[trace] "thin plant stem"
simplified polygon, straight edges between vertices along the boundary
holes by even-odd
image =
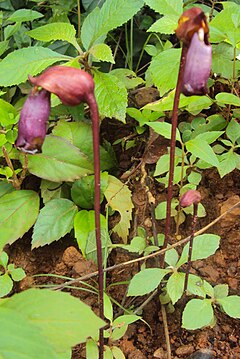
[[[183,181],[184,167],[185,161],[184,163],[185,154],[184,147],[184,143],[182,143],[181,161],[181,171],[180,186],[180,190],[183,186]],[[180,202],[179,202],[177,210],[176,227],[176,234],[175,232],[176,237],[178,236],[179,232],[180,221],[180,217],[181,209]]]
[[[107,272],[108,272],[125,267],[132,264],[147,260],[148,259],[153,258],[157,256],[162,256],[168,251],[172,249],[180,246],[190,241],[191,236],[187,236],[187,237],[165,248],[158,251],[142,257],[131,260],[111,266],[103,270]],[[219,216],[207,225],[196,232],[194,236],[196,236],[206,232],[207,230],[217,223],[228,214],[240,205],[240,201],[239,201],[231,207],[225,212]],[[87,280],[97,276],[98,275],[98,271],[94,271],[96,272],[93,272],[83,276],[64,283],[57,286],[55,284],[52,289],[56,290],[60,290],[64,288],[65,288],[65,286],[77,283],[80,281]]]
[[[80,0],[77,0],[77,15],[78,19],[77,32],[77,37],[80,38],[81,21],[81,11],[80,4]]]
[[[198,203],[194,203],[193,206],[193,216],[192,227],[192,231],[189,242],[188,261],[185,278],[184,285],[184,292],[187,292],[188,281],[189,275],[190,270],[192,261],[192,254],[193,240],[195,235],[195,231],[197,219],[198,205]]]
[[[129,66],[130,70],[133,70],[133,18],[131,18],[130,23],[130,57]]]
[[[170,341],[169,332],[168,328],[167,315],[165,307],[165,305],[161,304],[161,310],[163,322],[165,338],[166,339],[167,355],[167,359],[171,359],[171,348]]]
[[[13,186],[14,186],[16,190],[19,190],[21,185],[15,171],[11,160],[9,156],[5,146],[2,146],[2,150],[6,161],[8,166],[12,171],[13,182]]]
[[[145,47],[150,40],[152,36],[154,36],[158,39],[159,43],[163,46],[162,42],[158,35],[154,33],[151,33],[147,38],[142,48],[138,61],[136,66],[135,73],[138,73],[139,71],[139,67],[143,56],[144,50],[145,52]]]
[[[170,155],[170,164],[168,184],[167,204],[166,215],[165,236],[164,241],[163,248],[166,248],[168,243],[170,233],[171,215],[171,205],[173,189],[174,167],[175,152],[176,142],[176,133],[178,118],[178,108],[180,96],[181,91],[182,87],[184,72],[188,48],[184,43],[183,46],[181,55],[179,71],[176,89],[174,99],[172,115],[172,128],[171,132]],[[162,267],[163,265],[163,256],[162,258]]]
[[[104,308],[103,273],[103,269],[102,246],[101,239],[100,216],[100,200],[101,196],[100,179],[100,154],[99,147],[100,149],[99,128],[99,118],[98,107],[94,95],[89,95],[87,103],[89,105],[92,122],[93,143],[94,163],[94,188],[95,192],[94,200],[95,222],[96,244],[97,250],[98,272],[99,301],[99,315],[101,319],[104,319]],[[103,329],[101,328],[99,332],[99,359],[103,359],[104,342]]]

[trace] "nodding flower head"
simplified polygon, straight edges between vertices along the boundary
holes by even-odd
[[[193,204],[198,204],[201,200],[201,195],[199,191],[195,190],[189,190],[183,194],[180,199],[180,203],[181,207],[187,207],[192,205]]]
[[[207,82],[211,71],[212,53],[211,46],[208,41],[208,36],[209,30],[205,15],[200,8],[192,8],[183,13],[179,20],[178,28],[176,30],[176,34],[180,40],[182,40],[185,45],[188,49],[186,57],[182,90],[182,93],[187,96],[194,95],[205,95],[207,92]]]
[[[18,136],[15,145],[17,148],[25,152],[31,153],[35,153],[41,150],[41,147],[46,135],[48,118],[50,113],[50,93],[45,90],[37,91],[34,88],[27,98],[21,111],[20,115],[20,119],[18,125]]]
[[[29,76],[29,81],[34,85],[42,88],[58,96],[62,103],[69,106],[74,106],[84,102],[88,103],[89,96],[94,95],[94,82],[92,76],[86,72],[82,70],[75,68],[64,66],[54,66],[44,71],[40,76],[34,77]]]

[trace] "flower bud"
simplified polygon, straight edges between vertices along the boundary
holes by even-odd
[[[47,123],[50,112],[50,92],[43,90],[39,91],[39,92],[33,89],[29,96],[27,98],[21,111],[20,115],[20,119],[18,125],[18,137],[14,145],[19,149],[25,152],[32,153],[32,154],[38,152],[41,148],[43,142],[46,135],[47,127]]]
[[[198,204],[201,200],[201,196],[199,191],[195,190],[189,190],[183,194],[180,199],[180,203],[181,207],[187,207],[192,205],[193,204]]]
[[[212,55],[212,50],[211,45],[205,43],[204,38],[204,32],[201,27],[198,31],[193,34],[187,54],[183,80],[182,93],[187,96],[192,95],[205,95],[207,92],[207,83],[210,73],[211,69]]]
[[[58,96],[62,103],[69,106],[73,106],[78,105],[82,102],[88,102],[89,96],[94,93],[94,82],[92,76],[86,72],[82,70],[75,68],[64,66],[54,66],[44,71],[40,76],[34,77],[29,76],[29,81],[36,86],[42,87],[44,89]]]

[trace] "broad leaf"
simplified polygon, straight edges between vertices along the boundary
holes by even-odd
[[[196,138],[186,142],[185,144],[188,151],[198,158],[212,165],[217,167],[219,166],[219,162],[217,157],[210,145],[206,141],[201,139]]]
[[[217,303],[220,304],[225,313],[234,318],[240,318],[240,296],[234,295],[223,298],[219,298],[217,299]]]
[[[33,174],[39,177],[55,182],[69,181],[73,181],[85,175],[93,173],[93,164],[86,155],[81,152],[78,148],[72,145],[67,141],[61,138],[50,135],[46,137],[42,149],[42,153],[28,156],[28,170]]]
[[[164,261],[170,266],[175,267],[175,266],[177,262],[179,257],[177,251],[173,248],[169,250],[168,250],[165,255]]]
[[[127,295],[130,296],[139,296],[147,294],[151,292],[158,287],[158,286],[166,274],[170,272],[171,271],[167,269],[153,268],[149,268],[142,270],[133,277],[130,282]]]
[[[226,131],[227,137],[232,141],[230,142],[235,143],[238,138],[240,138],[240,125],[236,120],[232,119],[228,125]]]
[[[174,272],[170,277],[167,282],[167,287],[166,285],[167,292],[171,300],[173,305],[180,299],[182,295],[184,290],[184,286],[185,274],[183,273]]]
[[[162,1],[156,0],[145,0],[145,3],[154,10],[159,13],[165,15],[171,15],[173,14],[179,17],[181,15],[183,6],[183,1],[181,0],[160,0]]]
[[[89,307],[78,299],[66,293],[46,290],[30,289],[15,295],[10,300],[4,303],[0,309],[4,307],[15,311],[26,318],[31,323],[35,326],[41,329],[42,336],[44,336],[54,347],[57,352],[62,352],[79,343],[85,342],[88,337],[97,335],[99,328],[105,324],[101,319],[97,317]],[[42,352],[43,348],[39,351]]]
[[[39,210],[39,198],[37,193],[33,191],[21,190],[6,194],[0,198],[0,223],[1,231],[0,244],[0,248],[2,248],[8,243],[12,243],[16,240],[24,235],[32,226],[35,222],[37,218]]]
[[[0,123],[2,126],[3,127],[14,124],[18,121],[17,120],[16,115],[17,117],[17,112],[15,108],[11,104],[6,101],[5,101],[2,99],[0,99]]]
[[[164,122],[159,122],[155,121],[157,122],[147,122],[146,124],[150,127],[157,133],[162,136],[168,139],[171,139],[171,134],[172,126],[170,123]],[[181,142],[181,140],[180,133],[178,129],[176,129],[176,140]]]
[[[101,61],[107,61],[105,62],[115,63],[112,52],[111,48],[108,45],[104,44],[97,44],[93,46],[92,46],[89,51],[95,58]]]
[[[110,73],[103,73],[96,70],[94,73],[95,88],[95,92],[96,98],[98,104],[100,115],[103,117],[110,117],[110,118],[114,117],[120,121],[125,122],[126,111],[127,105],[127,91],[123,83]]]
[[[214,254],[219,247],[220,242],[220,238],[218,235],[212,234],[203,234],[195,237],[193,241],[192,254],[192,261],[198,260],[200,259],[204,259]],[[181,256],[177,265],[179,267],[185,263],[187,262],[188,258],[189,247],[189,243],[184,246]]]
[[[4,275],[0,275],[0,297],[3,297],[10,293],[13,287],[13,282],[9,275],[6,273],[2,274]]]
[[[109,181],[108,186],[104,194],[107,200],[109,206],[114,210],[119,212],[121,217],[119,222],[113,229],[114,233],[115,231],[123,240],[126,244],[129,232],[130,226],[130,222],[132,218],[132,213],[133,205],[131,197],[131,192],[127,186],[115,177],[109,175]]]
[[[86,357],[89,358],[97,358],[99,353],[97,342],[92,339],[93,338],[88,338],[86,342]]]
[[[13,184],[3,181],[1,181],[0,184],[0,197],[1,197],[8,193],[15,191],[15,188],[11,185]]]
[[[219,284],[214,287],[214,297],[215,299],[219,299],[224,298],[228,296],[229,288],[230,287],[226,284]]]
[[[40,329],[26,318],[20,313],[19,313],[17,308],[11,309],[5,308],[5,306],[1,304],[0,309],[0,321],[4,328],[4,332],[3,330],[0,337],[0,358],[29,359],[50,359],[58,359],[58,356],[50,344],[48,338],[43,336],[44,331]]]
[[[81,32],[81,38],[85,49],[89,49],[89,47],[96,43],[96,41],[102,36],[106,35],[109,31],[114,29],[120,26],[126,22],[134,16],[141,8],[144,4],[144,0],[107,0],[100,9],[97,7],[88,15],[83,24]]]
[[[60,198],[58,199],[54,199],[46,203],[46,204],[41,210],[37,220],[34,226],[32,244],[32,248],[35,248],[49,244],[63,237],[70,232],[73,227],[73,221],[74,217],[77,212],[77,206],[71,201],[67,199]]]
[[[33,38],[37,40],[47,42],[59,40],[66,41],[70,43],[78,50],[80,49],[76,39],[76,31],[74,27],[74,26],[69,23],[59,22],[55,23],[52,23],[39,27],[36,28],[27,32],[28,35]]]
[[[1,61],[0,72],[0,86],[10,86],[17,85],[27,80],[29,73],[33,76],[39,73],[46,68],[51,65],[57,62],[64,61],[68,61],[70,58],[67,56],[60,54],[49,49],[38,46],[34,46],[36,47],[31,47],[19,49],[14,51],[8,55]],[[16,71],[16,62],[18,65],[18,71]]]
[[[187,304],[183,312],[182,325],[182,327],[188,330],[193,330],[201,328],[209,325],[212,321],[214,316],[211,301],[210,299],[203,299],[205,300],[197,299],[191,299]]]
[[[233,94],[224,92],[222,92],[216,95],[216,100],[218,104],[223,105],[230,104],[228,105],[238,106],[239,108],[240,104],[240,98]]]
[[[8,19],[8,21],[15,22],[21,22],[32,21],[40,18],[44,16],[44,15],[39,12],[29,9],[20,9],[12,13]]]
[[[172,34],[174,33],[176,28],[177,28],[179,16],[178,15],[170,14],[161,18],[154,23],[147,31],[150,32],[157,32],[165,34]]]

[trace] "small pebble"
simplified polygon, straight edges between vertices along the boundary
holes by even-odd
[[[214,358],[213,353],[213,351],[211,350],[205,349],[201,349],[203,350],[199,350],[189,356],[187,359],[212,359]]]

